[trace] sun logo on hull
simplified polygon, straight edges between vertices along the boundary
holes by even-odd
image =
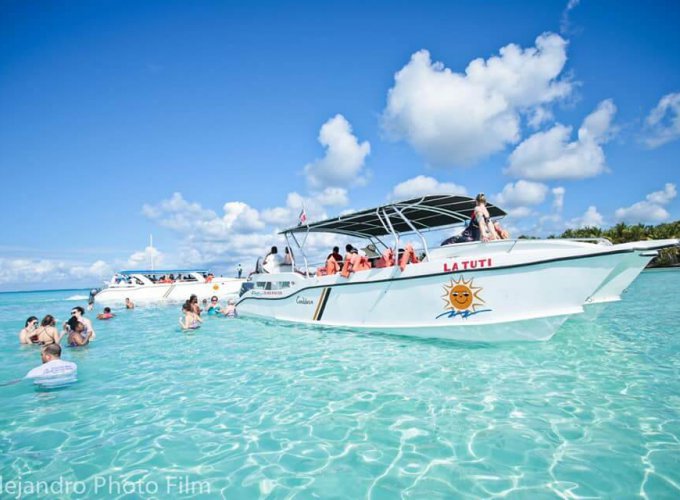
[[[472,278],[467,282],[462,275],[458,280],[454,279],[450,279],[450,284],[443,286],[445,293],[441,296],[445,303],[444,308],[447,312],[436,317],[446,316],[450,317],[459,316],[466,318],[474,314],[490,311],[490,309],[478,309],[486,303],[478,294],[482,291],[482,287],[474,287]]]

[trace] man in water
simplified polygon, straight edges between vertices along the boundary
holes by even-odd
[[[126,297],[125,302],[126,309],[133,309],[135,308],[135,304],[128,298],[127,299]]]
[[[35,384],[39,384],[45,386],[54,386],[63,385],[67,383],[75,382],[77,378],[77,366],[75,363],[61,360],[61,347],[57,344],[51,344],[44,347],[41,352],[42,365],[31,370],[24,378],[33,380]]]
[[[88,310],[92,311],[94,307],[95,297],[98,291],[97,289],[92,289],[90,292],[88,300]]]

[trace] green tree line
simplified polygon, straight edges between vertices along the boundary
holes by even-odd
[[[628,225],[624,223],[619,223],[609,229],[603,229],[596,227],[586,227],[578,229],[567,229],[558,238],[605,238],[616,244],[636,241],[680,238],[680,221],[651,225]],[[673,248],[662,249],[657,257],[650,263],[648,267],[680,266],[680,247],[671,247]],[[555,238],[552,234],[549,238]]]

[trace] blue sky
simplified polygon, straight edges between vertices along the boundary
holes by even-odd
[[[391,198],[442,190],[473,194],[482,191],[512,214],[505,221],[514,234],[548,235],[585,224],[608,227],[619,221],[655,223],[680,219],[677,191],[680,142],[680,6],[676,1],[636,2],[605,1],[461,2],[341,2],[79,1],[48,2],[24,0],[0,3],[0,167],[6,178],[0,204],[4,221],[0,252],[0,289],[10,290],[98,284],[113,269],[148,264],[148,235],[153,233],[157,260],[167,265],[205,265],[226,273],[241,261],[246,267],[273,242],[276,229],[295,223],[303,200],[311,219],[370,206]],[[321,238],[311,243],[321,250],[333,240]]]

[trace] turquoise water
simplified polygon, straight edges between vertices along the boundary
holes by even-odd
[[[79,382],[65,389],[42,393],[26,382],[0,388],[0,497],[17,496],[6,488],[19,488],[30,497],[39,480],[63,497],[216,497],[453,498],[637,497],[680,498],[680,271],[644,272],[620,302],[606,306],[597,319],[571,318],[550,342],[495,345],[459,344],[286,326],[243,319],[206,318],[205,326],[191,336],[178,331],[178,307],[139,308],[133,311],[118,310],[115,320],[95,322],[98,338],[90,347],[77,351],[66,349],[64,357],[79,365]],[[17,333],[27,316],[51,313],[64,321],[73,305],[86,303],[86,291],[0,294],[0,341],[3,348],[0,382],[18,378],[40,363],[38,349],[18,346]]]

